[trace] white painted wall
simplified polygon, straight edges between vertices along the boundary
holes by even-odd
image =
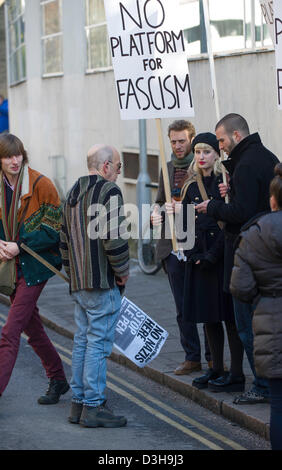
[[[29,0],[26,4],[26,31],[27,81],[9,89],[11,131],[22,139],[29,153],[31,165],[52,178],[52,167],[49,157],[53,155],[64,155],[67,162],[67,187],[69,188],[79,176],[86,173],[86,151],[95,143],[105,142],[116,146],[120,152],[124,149],[139,149],[138,121],[120,121],[119,112],[112,71],[85,75],[86,61],[83,2],[72,0],[64,0],[64,75],[60,77],[42,78],[41,55],[40,6],[38,0]],[[281,159],[280,147],[282,116],[276,106],[275,63],[274,51],[257,53],[235,54],[231,56],[217,57],[215,61],[221,112],[222,116],[230,112],[236,112],[243,115],[249,123],[252,132],[259,131],[264,144]],[[190,61],[189,66],[196,115],[193,119],[197,132],[214,131],[216,120],[215,110],[211,92],[208,60],[199,59]],[[148,152],[159,152],[155,121],[150,119],[147,123]],[[119,183],[124,190],[125,200],[135,202],[136,190],[130,185],[124,184],[120,176]],[[170,152],[166,129],[170,121],[163,120],[163,127],[168,159]]]

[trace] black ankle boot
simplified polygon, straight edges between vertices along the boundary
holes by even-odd
[[[244,375],[240,376],[234,376],[230,373],[226,376],[219,377],[219,378],[214,380],[210,380],[208,383],[208,389],[214,392],[239,392],[244,391],[245,387],[245,377]]]
[[[214,379],[216,379],[222,375],[222,373],[219,373],[210,368],[205,374],[201,376],[194,379],[192,383],[192,386],[196,387],[198,389],[203,389],[208,388],[208,384],[209,380]]]
[[[49,405],[58,403],[59,399],[61,395],[66,393],[69,389],[70,388],[68,383],[67,380],[61,380],[51,379],[49,383],[49,385],[45,395],[41,396],[38,400],[38,403],[44,405]]]
[[[72,402],[71,407],[70,416],[68,417],[68,421],[73,424],[79,424],[83,408],[83,404],[81,403]]]

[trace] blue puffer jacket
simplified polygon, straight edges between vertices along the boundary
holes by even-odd
[[[4,132],[9,130],[9,126],[8,109],[8,100],[4,100],[2,104],[0,106],[0,133]]]

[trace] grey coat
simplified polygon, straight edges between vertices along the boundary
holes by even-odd
[[[258,376],[266,377],[271,379],[282,378],[282,210],[265,215],[258,219],[246,230],[242,232],[240,244],[235,254],[235,262],[232,272],[230,287],[232,295],[243,302],[256,304],[253,320],[254,346],[254,355],[255,365]]]

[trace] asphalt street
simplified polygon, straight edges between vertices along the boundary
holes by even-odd
[[[41,406],[37,404],[37,399],[47,387],[47,381],[39,359],[27,342],[27,338],[23,334],[20,349],[14,372],[6,390],[0,400],[0,426],[1,431],[0,450],[95,450],[96,458],[104,458],[108,450],[107,459],[112,455],[110,451],[139,451],[136,458],[138,462],[131,461],[131,467],[141,462],[144,457],[144,451],[159,451],[185,461],[188,451],[223,450],[239,451],[248,450],[269,450],[269,443],[255,434],[249,432],[222,417],[218,416],[179,394],[113,361],[108,361],[107,393],[109,405],[115,413],[125,415],[128,421],[127,427],[117,429],[87,429],[77,425],[71,425],[67,420],[71,398],[71,392],[66,393],[57,405],[49,406]],[[71,360],[72,340],[48,329],[48,334],[61,356],[68,379],[71,375]],[[4,323],[8,308],[1,305],[0,328]]]

